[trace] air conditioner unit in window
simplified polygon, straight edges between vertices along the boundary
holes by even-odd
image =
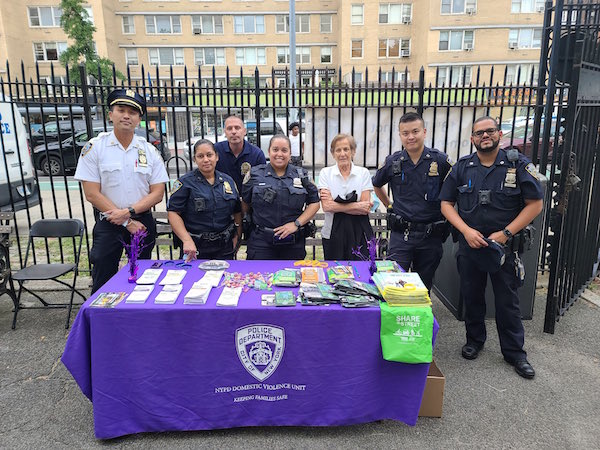
[[[202,31],[198,29],[194,29],[193,32],[194,35],[201,35],[202,33]]]
[[[467,15],[472,15],[476,14],[476,8],[472,7],[467,7],[466,10],[465,9]]]
[[[541,5],[543,6],[537,6],[536,11],[539,13],[543,13],[545,10],[545,6]]]
[[[472,51],[473,49],[473,43],[469,42],[468,42],[464,44],[464,50],[467,51]]]
[[[410,55],[410,50],[401,50],[401,56],[404,57],[409,57]]]
[[[509,42],[508,45],[509,49],[518,49],[518,43],[516,42]]]
[[[402,22],[404,24],[411,24],[411,18],[409,17],[403,17]]]

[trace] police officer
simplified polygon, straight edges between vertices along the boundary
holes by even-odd
[[[307,225],[319,209],[319,197],[317,187],[309,180],[306,170],[289,164],[291,155],[289,138],[281,134],[271,137],[269,148],[270,163],[254,167],[245,175],[242,192],[242,208],[246,212],[252,207],[253,230],[248,241],[247,252],[247,259],[259,259],[280,260],[285,259],[300,260],[306,257],[305,239],[309,229]]]
[[[451,224],[460,232],[457,264],[460,276],[460,286],[465,308],[466,343],[462,349],[462,356],[467,359],[476,359],[486,340],[485,314],[486,310],[485,291],[488,273],[492,282],[495,300],[496,322],[502,353],[506,361],[513,366],[519,375],[529,379],[534,377],[535,371],[527,360],[527,353],[523,350],[524,336],[517,290],[523,283],[524,273],[518,253],[523,250],[517,243],[523,241],[524,235],[521,231],[541,212],[543,204],[539,173],[526,157],[514,150],[506,151],[498,148],[502,134],[494,118],[486,116],[477,119],[473,126],[471,141],[478,152],[461,158],[448,175],[440,194],[442,212]],[[489,263],[489,248],[503,246],[504,253],[493,263]],[[453,207],[458,202],[458,213]]]
[[[225,118],[225,133],[227,140],[214,144],[218,155],[217,170],[226,174],[234,179],[238,192],[241,192],[242,186],[242,181],[246,173],[248,173],[251,167],[267,163],[265,157],[261,149],[244,139],[246,135],[246,129],[241,118],[233,115]]]
[[[235,183],[230,176],[215,170],[218,159],[214,146],[209,140],[201,139],[194,144],[194,159],[198,168],[175,181],[167,209],[169,221],[174,232],[181,242],[182,257],[185,253],[187,262],[197,257],[201,259],[233,259],[241,234],[241,203]]]
[[[404,149],[387,157],[384,166],[377,171],[372,181],[376,195],[388,209],[388,227],[391,231],[388,253],[388,257],[398,262],[403,269],[417,272],[428,289],[432,286],[434,274],[441,260],[443,251],[442,244],[448,234],[448,226],[441,213],[438,196],[443,180],[451,166],[451,159],[439,150],[425,147],[426,131],[422,117],[412,112],[401,116],[399,123],[399,133]],[[393,199],[393,205],[383,187],[390,182]]]
[[[156,149],[142,137],[135,135],[134,131],[139,124],[146,105],[144,98],[130,89],[118,89],[111,92],[108,97],[109,116],[114,128],[111,132],[103,133],[92,139],[82,148],[74,179],[81,181],[86,198],[93,205],[96,222],[93,232],[93,243],[90,255],[93,282],[92,293],[96,291],[116,273],[123,248],[123,242],[128,243],[132,234],[143,228],[148,232],[140,257],[146,259],[150,257],[156,237],[156,226],[150,210],[155,205],[160,202],[164,194],[164,184],[169,179],[161,157]]]

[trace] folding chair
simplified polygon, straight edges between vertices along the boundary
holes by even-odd
[[[70,317],[73,305],[73,300],[75,292],[86,301],[86,297],[75,288],[78,271],[78,267],[84,231],[84,225],[82,221],[77,219],[43,219],[35,222],[30,229],[28,243],[25,257],[24,268],[12,274],[12,278],[19,283],[19,288],[14,313],[12,328],[15,329],[18,311],[24,309],[67,308],[68,312],[65,329],[69,329]],[[49,238],[72,238],[74,252],[74,263],[35,263],[35,247],[34,242],[35,238],[40,238],[35,242],[41,243],[39,239],[45,239],[47,247]],[[52,280],[70,288],[71,292],[69,303],[48,303],[37,294],[24,286],[26,280]],[[44,306],[22,306],[20,302],[22,291],[26,291],[38,299]],[[71,285],[57,278],[73,271],[73,284]],[[33,256],[34,264],[29,266],[27,264],[30,252]]]

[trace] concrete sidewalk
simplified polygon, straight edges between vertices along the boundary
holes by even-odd
[[[160,433],[133,435],[105,442],[96,440],[93,431],[92,405],[83,395],[60,361],[67,334],[64,328],[65,310],[21,310],[16,331],[11,330],[12,304],[8,296],[0,296],[0,448],[20,449],[43,448],[196,448],[409,448],[413,449],[458,448],[516,448],[575,449],[598,448],[600,439],[600,308],[585,300],[578,301],[558,324],[554,335],[543,334],[545,290],[538,290],[533,320],[525,322],[527,352],[537,374],[533,382],[519,377],[502,359],[494,323],[488,321],[488,343],[476,361],[466,361],[459,354],[464,341],[464,325],[453,317],[440,302],[434,299],[434,312],[441,326],[434,354],[438,365],[446,377],[444,412],[442,419],[420,418],[415,428],[391,421],[336,428],[250,428],[201,432]],[[55,292],[48,297],[56,301],[64,300],[65,292]]]

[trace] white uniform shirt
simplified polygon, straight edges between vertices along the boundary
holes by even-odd
[[[291,145],[291,156],[298,157],[300,157],[301,154],[300,149],[300,135],[299,133],[296,137],[292,134],[290,134],[289,137]]]
[[[352,163],[350,174],[346,180],[342,175],[337,165],[323,168],[319,173],[318,184],[318,189],[328,189],[331,193],[332,199],[336,199],[338,195],[342,198],[346,198],[346,194],[356,191],[359,202],[362,191],[373,191],[373,187],[369,170],[363,167],[356,166]],[[334,213],[330,212],[324,212],[324,224],[321,231],[322,238],[329,239],[333,222]]]
[[[82,151],[78,163],[74,178],[79,181],[87,181],[101,183],[101,193],[114,203],[117,208],[127,208],[149,194],[151,185],[168,182],[169,178],[162,159],[155,147],[150,144],[142,137],[135,135],[128,148],[124,149],[112,131],[107,133],[102,133],[88,142]],[[146,166],[143,162],[144,154],[146,159]]]

